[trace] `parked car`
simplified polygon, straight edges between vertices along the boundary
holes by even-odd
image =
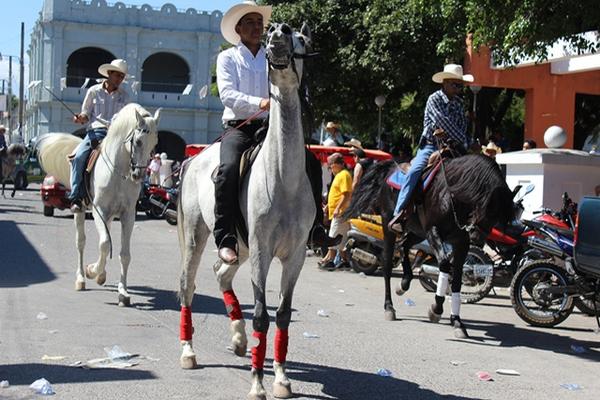
[[[43,205],[43,212],[44,216],[53,216],[55,207],[61,210],[70,208],[70,202],[67,197],[70,192],[65,186],[60,183],[51,175],[46,175],[42,183],[40,192],[41,194]]]

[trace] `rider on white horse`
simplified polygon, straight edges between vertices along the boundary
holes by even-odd
[[[75,156],[72,161],[71,184],[71,190],[69,198],[72,203],[71,212],[81,212],[83,207],[82,202],[86,197],[83,175],[88,158],[91,152],[107,134],[108,125],[112,119],[129,101],[128,93],[119,86],[127,74],[127,64],[125,60],[115,59],[109,64],[104,64],[99,67],[98,72],[108,79],[89,88],[83,102],[81,112],[73,117],[73,122],[81,124],[89,124],[86,132],[86,136],[81,144],[77,149]]]
[[[220,53],[217,60],[217,82],[221,100],[224,106],[223,122],[226,133],[222,138],[220,150],[220,161],[215,186],[215,221],[214,234],[220,257],[224,262],[230,264],[237,261],[237,240],[235,220],[238,208],[239,166],[242,153],[256,142],[256,132],[268,125],[268,111],[270,107],[268,74],[265,50],[261,43],[264,28],[271,16],[271,6],[259,6],[253,1],[245,1],[234,6],[225,13],[221,23],[221,32],[225,39],[234,46]],[[333,246],[340,242],[341,237],[329,238],[320,222],[323,220],[321,202],[321,190],[322,186],[320,164],[314,155],[307,151],[307,170],[318,211],[310,237],[313,243],[326,246]],[[253,117],[251,121],[241,126],[244,121]]]

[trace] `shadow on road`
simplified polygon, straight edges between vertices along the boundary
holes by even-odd
[[[323,385],[322,395],[312,395],[300,393],[295,393],[295,397],[301,397],[311,399],[328,400],[332,399],[355,400],[376,399],[381,400],[428,399],[467,400],[476,399],[462,396],[440,394],[428,389],[423,389],[416,383],[392,377],[383,377],[376,374],[320,365],[292,362],[287,362],[287,373],[292,382],[292,389],[294,389],[294,381],[307,382],[315,382]],[[231,368],[243,370],[250,372],[248,366],[232,365],[202,365],[202,368]],[[272,369],[265,369],[265,375],[273,375]],[[270,365],[273,361],[268,359],[264,365]],[[268,393],[271,387],[266,386]],[[247,390],[251,389],[249,384]]]
[[[20,385],[29,385],[42,376],[52,384],[73,383],[116,381],[124,381],[156,379],[155,375],[148,371],[116,369],[99,369],[91,371],[90,370],[62,365],[57,365],[37,363],[28,363],[24,364],[0,365],[0,376],[9,380],[11,386]]]
[[[2,250],[0,253],[0,288],[13,287],[25,287],[32,284],[47,282],[57,278],[50,270],[48,266],[42,259],[34,248],[20,230],[15,222],[11,221],[0,221],[0,234],[2,238]]]

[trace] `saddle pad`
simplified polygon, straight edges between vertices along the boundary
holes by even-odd
[[[399,191],[406,182],[406,170],[400,166],[386,179],[386,183],[393,188]],[[441,162],[438,161],[436,165],[432,168],[428,167],[424,172],[421,178],[423,182],[423,193],[427,190],[439,170],[441,166]]]

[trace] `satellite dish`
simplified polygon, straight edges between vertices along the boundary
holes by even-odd
[[[545,145],[549,148],[560,148],[566,143],[567,139],[567,133],[563,128],[559,126],[554,125],[547,128],[544,134],[544,141]]]

